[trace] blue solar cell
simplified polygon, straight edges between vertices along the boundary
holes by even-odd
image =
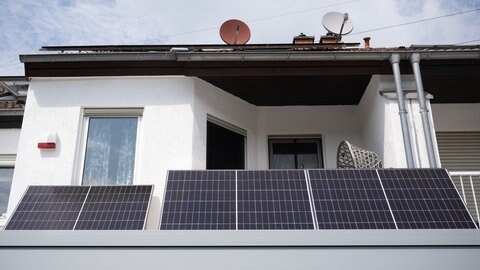
[[[389,202],[399,229],[451,229],[476,228],[475,224],[459,195],[453,183],[445,169],[387,169],[378,171],[382,181]]]
[[[29,186],[4,230],[73,230],[76,221],[88,192],[89,187],[83,186]]]
[[[267,171],[237,171],[238,199],[238,229],[243,230],[266,230],[289,229],[314,229],[313,221],[304,170],[271,170]]]
[[[36,186],[30,186],[21,200],[7,225],[5,230],[138,230],[143,229],[153,186]]]
[[[169,171],[163,207],[160,229],[165,230],[229,230],[236,229],[236,203],[235,180],[235,171]]]
[[[377,174],[375,170],[359,170],[355,169],[343,170],[328,170],[308,170],[311,186],[313,200],[319,229],[396,229],[395,224]]]
[[[74,230],[141,230],[144,228],[151,195],[153,188],[151,185],[138,185],[134,186],[92,186],[89,192]]]

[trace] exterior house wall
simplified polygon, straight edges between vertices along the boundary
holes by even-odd
[[[385,115],[388,111],[387,109],[388,101],[387,99],[379,95],[379,93],[381,82],[381,76],[377,75],[373,75],[361,100],[358,107],[358,114],[360,117],[360,126],[363,144],[359,146],[368,150],[373,151],[378,154],[383,161],[385,166],[394,163],[394,161],[390,160],[388,155],[385,155],[385,148],[386,140],[385,135],[387,122],[386,124]]]
[[[380,91],[395,91],[395,84],[393,76],[389,75],[374,75],[371,80],[358,106],[361,123],[362,138],[364,143],[364,148],[378,153],[383,160],[385,167],[407,167],[407,165],[397,99],[390,99],[379,94]],[[429,167],[428,156],[426,148],[426,144],[420,112],[418,100],[415,98],[406,98],[406,107],[413,153],[415,166],[423,168]],[[414,78],[411,74],[401,76],[403,90],[416,90],[416,86]],[[429,100],[427,100],[427,106],[429,106]]]
[[[180,76],[157,76],[153,77],[100,77],[78,78],[32,78],[24,118],[24,123],[19,140],[20,144],[8,213],[12,211],[28,185],[35,184],[75,185],[81,184],[81,163],[85,146],[83,140],[83,108],[125,108],[140,107],[144,109],[139,125],[134,184],[155,184],[154,195],[147,228],[154,229],[158,226],[160,207],[164,191],[167,170],[180,169],[206,169],[206,131],[207,115],[213,116],[247,131],[247,169],[268,169],[268,137],[274,135],[322,135],[324,164],[326,168],[335,168],[337,148],[341,140],[347,140],[361,147],[375,151],[383,155],[387,167],[402,167],[404,161],[403,147],[397,102],[380,96],[377,91],[389,88],[393,82],[392,76],[374,76],[359,106],[301,106],[257,107],[222,90],[200,79]],[[45,140],[48,134],[53,132],[58,135],[57,149],[53,151],[38,150],[35,144]]]
[[[244,130],[247,132],[246,145],[246,169],[258,169],[257,154],[257,107],[210,84],[198,78],[193,78],[195,87],[194,116],[194,127],[193,142],[194,153],[192,169],[206,169],[207,114]]]
[[[82,132],[83,115],[82,108],[97,107],[144,107],[144,112],[139,127],[134,184],[156,184],[147,228],[156,228],[159,217],[160,198],[163,192],[167,169],[190,169],[192,165],[192,134],[193,120],[192,105],[193,101],[192,80],[179,77],[123,77],[121,78],[90,78],[32,79],[24,117],[24,123],[20,138],[15,176],[13,181],[8,213],[11,213],[28,185],[37,184],[71,185],[80,183],[81,168],[77,167],[83,157]],[[36,143],[44,140],[50,131],[58,134],[57,149],[53,151],[41,151],[36,147]]]
[[[348,140],[355,144],[361,143],[360,128],[357,113],[356,106],[288,106],[284,107],[258,107],[258,153],[259,168],[268,168],[268,136],[277,135],[322,135],[324,166],[327,168],[336,168],[336,158],[338,145],[343,140]]]

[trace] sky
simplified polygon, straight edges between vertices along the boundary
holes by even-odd
[[[480,44],[480,0],[269,0],[224,0],[220,1],[206,0],[197,1],[127,0],[0,0],[0,76],[24,75],[23,66],[18,59],[20,54],[38,53],[41,46],[70,45],[94,45],[219,44],[223,44],[218,32],[222,23],[229,19],[240,19],[248,24],[251,32],[249,44],[278,43],[291,43],[294,36],[302,32],[315,37],[316,43],[327,32],[322,25],[322,16],[331,11],[348,13],[354,24],[352,33],[343,37],[343,42],[363,42],[363,37],[371,36],[371,47],[392,47],[416,45],[449,44],[463,43],[467,45]],[[470,11],[462,14],[408,24],[408,23],[458,13]],[[373,31],[372,30],[400,24],[406,25]]]

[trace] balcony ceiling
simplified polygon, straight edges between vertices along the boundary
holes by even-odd
[[[178,61],[169,58],[161,60],[141,61],[106,60],[102,61],[85,60],[79,61],[25,61],[26,77],[65,77],[88,76],[140,76],[163,75],[180,75],[198,77],[250,103],[261,106],[312,105],[353,105],[358,104],[373,74],[392,75],[392,70],[388,58],[381,60],[364,60],[280,61],[256,60],[242,61],[236,60],[228,61]],[[421,69],[425,91],[434,95],[433,103],[480,103],[480,59],[457,59],[437,60],[422,59],[421,64]],[[400,65],[402,74],[412,74],[411,64],[406,60],[401,60]],[[66,58],[70,55],[59,55]]]

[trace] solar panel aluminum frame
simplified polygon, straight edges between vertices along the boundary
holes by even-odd
[[[151,200],[153,196],[154,185],[104,185],[100,186],[89,186],[89,190],[86,197],[83,206],[82,204],[82,209],[79,213],[78,218],[77,216],[77,221],[75,224],[74,230],[77,230],[76,227],[78,220],[79,220],[86,202],[90,194],[92,187],[126,187],[143,186],[147,186],[151,187],[151,189],[149,193],[149,196],[146,210],[145,215],[143,222],[142,230],[145,230],[148,218],[149,211],[151,206]]]
[[[23,193],[20,199],[16,205],[12,214],[8,219],[7,222],[4,227],[4,230],[6,230],[11,222],[14,215],[17,212],[18,208],[26,195],[30,188],[31,187],[42,186],[44,185],[28,185],[24,192]],[[86,194],[85,193],[85,198],[82,204],[82,206],[79,212],[78,213],[77,218],[71,230],[74,230],[75,226],[79,216],[84,203],[88,195],[88,193],[90,189],[90,186],[89,188]],[[67,187],[73,187],[69,185],[51,185],[54,187],[60,187],[58,188]],[[82,186],[77,186],[80,187],[84,187]]]
[[[450,174],[447,169],[441,168],[418,168],[416,169],[411,169],[414,170],[443,170],[446,174],[448,177],[451,184],[462,204],[475,228],[475,229],[479,229],[479,227],[475,221],[458,190]],[[380,175],[379,171],[398,170],[402,170],[398,168],[393,168],[391,169],[376,169],[379,178],[386,197],[389,204],[390,206],[390,199],[387,194],[384,185],[382,178]],[[395,219],[395,215],[393,214],[394,210],[392,208],[392,215],[394,219],[396,226],[398,230],[407,229],[405,228],[399,228],[397,220]],[[473,229],[471,228],[451,228],[454,229]],[[436,228],[439,229],[449,229],[447,228]],[[420,228],[423,229],[428,229],[426,228]],[[409,169],[404,169],[407,170]],[[413,229],[408,229],[411,230]]]
[[[158,227],[159,230],[162,230],[162,226],[163,216],[165,208],[165,201],[167,197],[168,184],[170,180],[170,173],[173,171],[206,171],[204,170],[168,170],[167,172],[165,185],[163,195],[163,203],[161,204],[160,211],[160,217]],[[220,171],[231,172],[235,172],[235,229],[232,230],[239,230],[238,229],[238,197],[237,178],[237,174],[238,170],[230,169],[231,170],[227,169],[226,170],[220,169],[222,170],[206,170],[209,171]],[[224,229],[230,231],[231,231],[231,229]],[[203,229],[207,232],[209,230]]]
[[[469,215],[477,230],[478,229],[479,229],[480,224],[477,224],[477,223],[473,217],[473,216],[468,209],[468,205],[467,207],[465,200],[462,198],[464,198],[460,193],[450,173],[447,169],[444,169],[449,177],[449,178],[452,183],[452,184],[457,192],[457,193],[463,204],[465,208],[466,208]],[[470,180],[471,182],[471,179]]]
[[[313,230],[319,230],[318,225],[318,218],[316,213],[315,204],[312,191],[311,180],[309,176],[309,170],[305,168],[304,172],[307,185],[306,187],[308,192],[310,207],[312,214],[312,220],[314,224]],[[364,169],[369,170],[375,171],[376,179],[379,183],[385,199],[387,203],[388,207],[388,211],[392,217],[395,226],[394,230],[399,230],[397,222],[391,206],[390,205],[390,201],[386,193],[383,181],[379,173],[380,170],[390,170],[388,169]],[[239,230],[238,227],[238,170],[221,170],[224,171],[235,171],[235,189],[236,203],[235,207],[236,215],[236,225],[235,230]],[[450,175],[447,170],[444,169],[447,173],[453,188],[455,189],[459,199],[462,201],[463,206],[467,209],[464,201],[462,200],[457,188],[456,188]],[[161,229],[164,207],[165,203],[163,203],[161,209],[161,214],[159,228]],[[474,224],[475,228],[479,228],[478,227],[471,214],[467,210],[470,220]],[[165,201],[167,190],[167,186],[166,184],[164,192],[164,199]],[[167,174],[167,184],[170,172],[170,170]]]
[[[77,215],[77,217],[73,226],[71,230],[76,230],[76,227],[79,219],[83,210],[85,204],[90,193],[92,186],[82,186],[60,185],[52,185],[52,187],[64,187],[68,188],[75,187],[88,187],[88,190],[82,203],[82,206]],[[146,211],[145,216],[143,223],[142,230],[145,230],[151,205],[151,201],[153,196],[154,185],[136,185],[137,186],[150,186],[151,188],[149,195]],[[12,220],[14,214],[17,210],[24,198],[30,188],[31,187],[40,186],[44,186],[42,185],[29,185],[25,190],[22,195],[21,198],[15,207],[15,208],[4,227],[6,229]],[[103,186],[101,187],[106,187],[110,186],[117,187],[125,186],[130,187],[135,185],[108,185],[109,186]]]
[[[396,223],[381,182],[378,173],[376,169],[361,168],[357,169],[308,169],[307,172],[310,182],[310,187],[312,194],[312,199],[318,224],[318,230],[345,230],[354,229],[361,230],[384,229],[397,229]],[[318,195],[318,191],[324,189],[314,189],[314,181],[327,181],[333,181],[337,182],[338,187],[331,186],[327,189],[329,194],[335,194],[329,199],[332,203],[336,203],[347,200],[345,198],[337,197],[338,190],[345,191],[349,190],[340,187],[344,181],[353,181],[364,185],[366,179],[377,187],[368,187],[364,186],[363,189],[370,192],[372,196],[372,192],[376,191],[380,197],[376,198],[360,196],[352,199],[348,198],[348,200],[352,200],[356,202],[360,200],[368,200],[369,204],[374,203],[377,211],[385,214],[386,220],[381,220],[381,216],[371,216],[367,218],[367,213],[375,210],[374,208],[368,209],[358,209],[358,216],[347,222],[344,221],[345,217],[336,216],[333,213],[342,213],[342,208],[339,204],[337,209],[332,205],[333,209],[322,209],[318,213],[315,204],[325,202],[325,198],[316,198]],[[333,216],[334,222],[325,222],[321,217],[322,210],[333,214],[327,218],[331,219]],[[357,223],[378,224],[383,224],[382,228],[362,227],[358,227]],[[363,174],[367,178],[346,175],[347,172],[353,174]],[[329,177],[315,177],[315,173],[321,174],[333,174]],[[341,223],[344,227],[347,224],[355,224],[356,228],[342,228]],[[367,221],[363,221],[356,219],[361,217],[369,219]],[[384,228],[388,224],[393,228]],[[323,185],[319,182],[315,185]],[[361,191],[362,189],[355,189],[353,190]],[[340,221],[336,218],[340,217]],[[331,227],[336,225],[336,228]],[[332,225],[325,225],[327,224],[334,224]],[[381,200],[378,202],[374,201]],[[323,227],[328,226],[328,228]]]
[[[299,178],[298,181],[305,181],[305,187],[307,195],[306,197],[308,200],[308,205],[310,210],[311,218],[311,222],[312,228],[290,229],[272,229],[274,228],[266,229],[238,229],[237,227],[237,230],[262,230],[266,231],[287,230],[316,230],[315,217],[316,216],[314,212],[311,211],[313,211],[312,204],[312,200],[310,196],[310,191],[308,179],[307,179],[305,174],[307,170],[297,169],[275,169],[271,170],[237,170],[237,172],[249,172],[247,171],[258,172],[266,171],[275,172],[283,172],[287,173],[291,171],[293,171],[302,172],[303,176],[300,180]],[[237,208],[237,217],[238,217],[238,210]],[[310,222],[306,223],[303,224],[310,224]],[[239,180],[237,174],[237,181]],[[237,194],[239,190],[237,187]],[[237,222],[238,222],[238,218],[237,218]],[[238,194],[237,197],[238,199]]]

